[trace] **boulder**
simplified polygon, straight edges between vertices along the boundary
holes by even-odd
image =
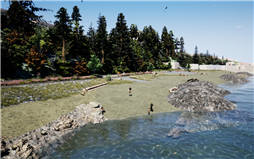
[[[178,91],[178,87],[174,87],[169,89],[169,93],[172,93],[176,91],[177,89]]]
[[[180,138],[182,133],[188,133],[188,131],[186,129],[182,128],[175,128],[173,129],[172,129],[168,135],[168,136],[174,138],[172,139],[176,139]]]
[[[238,75],[240,77],[249,77],[254,75],[248,72],[237,72],[236,75]]]
[[[79,126],[75,119],[72,119],[68,116],[62,116],[64,117],[60,117],[60,122],[55,125],[54,128],[58,128],[56,131],[67,129],[74,129],[78,127]],[[44,135],[43,133],[42,135]]]
[[[16,156],[24,158],[26,158],[32,154],[33,148],[28,142],[28,139],[21,139],[20,141],[16,146]]]
[[[191,82],[199,82],[199,80],[197,79],[190,78],[192,79],[188,79],[186,82],[186,83]]]
[[[1,156],[3,156],[8,150],[7,146],[6,148],[6,143],[2,138],[1,140]]]
[[[244,78],[240,77],[236,74],[226,74],[219,77],[221,78],[221,79],[226,81],[230,81],[234,83],[244,83],[251,82],[249,81]]]
[[[233,103],[223,98],[226,95],[230,94],[230,92],[224,89],[209,82],[203,81],[199,81],[201,82],[190,82],[178,85],[178,89],[172,93],[168,96],[167,101],[174,106],[181,109],[186,111],[197,112],[210,112],[228,110],[232,110],[236,109],[237,106]]]

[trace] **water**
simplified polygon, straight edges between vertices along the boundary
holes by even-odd
[[[237,110],[218,114],[194,115],[189,113],[191,123],[183,127],[192,132],[183,134],[179,139],[173,139],[167,136],[170,130],[179,126],[175,124],[183,112],[171,112],[134,117],[122,120],[111,120],[98,125],[89,124],[76,134],[72,139],[67,142],[48,158],[124,158],[210,158],[229,158],[254,159],[254,118],[253,107],[254,103],[253,98],[254,93],[253,84],[253,77],[251,77],[249,83],[239,85],[230,83],[219,85],[233,93],[225,97],[225,98],[233,102],[238,106]]]

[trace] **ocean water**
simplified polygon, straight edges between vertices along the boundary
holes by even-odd
[[[253,77],[249,77],[250,83],[238,84],[227,83],[220,86],[232,93],[224,98],[228,99],[237,105],[237,109],[233,111],[229,111],[220,113],[198,114],[189,113],[185,114],[190,122],[184,126],[180,126],[175,124],[178,119],[183,115],[183,112],[171,112],[133,117],[122,120],[112,120],[96,125],[90,124],[81,129],[73,138],[66,142],[63,146],[58,148],[54,153],[47,157],[49,159],[54,158],[92,158],[96,159],[101,158],[162,158],[191,158],[195,159],[204,158],[214,158],[218,159],[223,158],[250,159],[254,159],[254,100]],[[180,138],[174,139],[168,136],[169,131],[178,127],[184,128],[190,132],[182,134]]]

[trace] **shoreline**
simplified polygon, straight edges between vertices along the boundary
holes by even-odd
[[[45,101],[37,101],[19,104],[9,107],[1,108],[1,136],[14,137],[36,129],[49,123],[55,120],[60,116],[62,116],[74,110],[76,106],[83,104],[87,104],[90,102],[97,102],[102,104],[106,110],[105,117],[109,119],[121,119],[138,115],[146,115],[150,102],[153,102],[155,111],[152,113],[157,113],[179,111],[179,109],[172,106],[166,100],[168,94],[168,90],[173,87],[186,81],[190,78],[197,78],[202,81],[207,80],[217,85],[229,82],[224,81],[219,78],[220,75],[228,73],[227,71],[215,71],[213,72],[209,71],[207,75],[174,76],[161,76],[153,79],[149,82],[137,82],[129,84],[113,85],[107,85],[101,88],[88,93],[84,96],[77,94],[69,97],[53,100],[52,98]],[[133,96],[128,96],[128,91],[127,91],[130,85],[133,89]]]
[[[101,88],[88,93],[84,97],[79,94],[68,97],[55,100],[51,99],[44,101],[38,101],[20,104],[7,107],[1,109],[1,136],[6,136],[10,139],[36,129],[49,123],[55,120],[60,116],[62,116],[74,110],[76,106],[83,104],[87,104],[90,102],[99,102],[105,107],[106,111],[104,116],[110,120],[125,119],[125,118],[140,115],[146,115],[150,102],[153,102],[155,111],[152,113],[158,113],[180,111],[180,110],[167,103],[166,98],[168,94],[168,90],[178,84],[185,82],[190,78],[196,78],[209,81],[217,85],[229,82],[224,81],[219,78],[220,75],[229,73],[226,71],[206,71],[208,75],[173,76],[162,76],[152,79],[149,83],[141,82],[137,82],[129,84],[113,85],[107,85]],[[133,89],[133,96],[128,96],[127,88],[131,85]]]

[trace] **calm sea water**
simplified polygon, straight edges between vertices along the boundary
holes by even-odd
[[[66,142],[63,146],[57,149],[49,158],[109,158],[196,158],[221,158],[254,159],[254,100],[253,77],[249,77],[250,83],[242,84],[233,84],[231,83],[219,85],[233,93],[225,97],[225,98],[233,102],[238,106],[237,110],[222,113],[194,115],[189,112],[191,123],[183,127],[192,132],[183,134],[179,139],[173,139],[167,135],[172,128],[179,127],[175,123],[179,118],[183,112],[164,113],[134,117],[122,120],[111,120],[98,125],[87,125],[70,140]]]

